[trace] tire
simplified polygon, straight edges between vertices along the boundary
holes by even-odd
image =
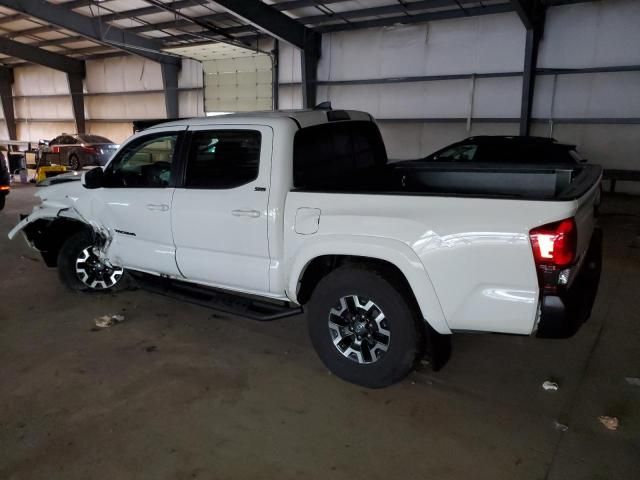
[[[77,155],[73,154],[69,156],[68,162],[69,168],[76,171],[81,169],[82,167],[81,163]]]
[[[124,270],[119,267],[110,267],[102,264],[91,250],[95,242],[90,232],[83,231],[70,236],[64,243],[59,251],[57,261],[59,277],[64,285],[71,290],[81,292],[111,292],[121,290],[127,287],[128,279]]]
[[[2,194],[0,194],[0,210],[3,210],[5,206],[6,199],[6,195]]]
[[[308,304],[308,325],[311,341],[321,360],[332,373],[346,381],[370,388],[381,388],[402,380],[412,369],[419,353],[422,340],[419,319],[413,300],[399,289],[401,283],[388,280],[394,275],[382,275],[379,271],[363,267],[344,266],[332,271],[320,281],[314,291]],[[360,345],[354,336],[360,332]]]

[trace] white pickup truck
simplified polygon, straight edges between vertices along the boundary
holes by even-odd
[[[148,128],[125,141],[106,167],[89,170],[80,181],[51,185],[36,193],[43,201],[10,232],[11,239],[21,230],[31,245],[39,250],[48,266],[58,266],[61,281],[74,290],[116,290],[137,279],[152,288],[254,318],[272,319],[306,310],[311,341],[325,365],[343,379],[369,387],[386,386],[405,377],[425,349],[459,330],[545,336],[570,336],[590,314],[599,279],[601,247],[593,213],[599,203],[601,168],[594,165],[437,164],[417,161],[389,163],[377,125],[370,114],[340,109],[231,115],[171,122]]]

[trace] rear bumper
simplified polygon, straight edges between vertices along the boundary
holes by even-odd
[[[599,283],[602,263],[602,233],[601,229],[595,229],[586,256],[578,273],[570,288],[558,294],[550,295],[546,294],[542,295],[540,319],[536,335],[541,338],[566,338],[575,334],[583,323],[590,317],[592,308],[595,300]]]

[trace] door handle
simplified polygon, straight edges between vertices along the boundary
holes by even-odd
[[[162,211],[164,212],[169,210],[169,205],[165,204],[147,204],[146,207],[148,210],[155,211]]]
[[[256,210],[234,210],[230,213],[235,216],[244,216],[253,218],[257,218],[261,215],[260,211]]]

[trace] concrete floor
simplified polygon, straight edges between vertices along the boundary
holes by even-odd
[[[640,231],[640,198],[606,197],[601,222],[605,230],[605,265],[593,319],[571,340],[551,340],[499,335],[456,335],[451,362],[440,372],[418,371],[398,385],[375,392],[350,385],[328,374],[312,351],[302,317],[264,323],[230,317],[141,291],[110,295],[77,295],[64,290],[56,276],[21,239],[10,243],[5,236],[21,212],[29,212],[34,202],[32,186],[16,186],[0,216],[0,479],[272,479],[353,478],[382,479],[633,479],[640,473],[640,387],[628,384],[624,377],[640,377],[640,250],[631,246]],[[92,331],[94,317],[119,312],[126,314],[126,322],[106,330]],[[596,420],[599,415],[617,415],[622,423],[618,431],[608,431]],[[558,392],[544,392],[540,386],[546,378],[559,381]],[[568,431],[558,431],[556,422],[568,425]]]

